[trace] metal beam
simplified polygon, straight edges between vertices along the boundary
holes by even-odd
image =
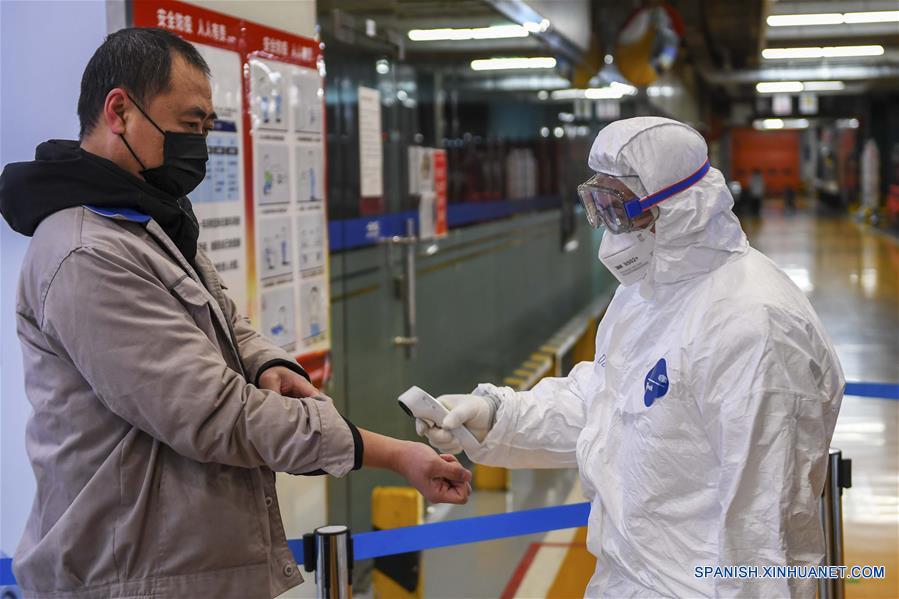
[[[486,3],[504,17],[516,23],[521,24],[528,22],[539,22],[544,17],[536,12],[521,0],[485,0]],[[551,28],[545,32],[532,34],[542,40],[552,52],[559,53],[574,63],[581,63],[584,59],[584,51],[565,37]]]

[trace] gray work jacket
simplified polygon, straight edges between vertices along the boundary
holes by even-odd
[[[299,474],[320,470],[339,477],[360,466],[362,447],[358,433],[325,397],[296,399],[260,389],[252,383],[268,365],[294,363],[288,354],[260,336],[236,310],[209,259],[199,251],[193,268],[155,221],[79,207],[52,214],[37,229],[23,263],[17,305],[17,327],[23,350],[27,396],[34,409],[27,426],[26,445],[38,485],[33,508],[14,558],[14,573],[27,596],[45,599],[82,599],[98,597],[273,597],[303,581],[286,540],[279,511],[273,470]]]

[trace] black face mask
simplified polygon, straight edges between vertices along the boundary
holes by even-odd
[[[177,198],[183,197],[195,189],[205,178],[208,155],[206,139],[204,135],[191,133],[164,131],[155,123],[136,101],[129,94],[129,98],[148,121],[164,136],[163,163],[158,167],[147,169],[128,143],[123,134],[120,136],[130,152],[143,169],[140,173],[147,182],[160,190]]]

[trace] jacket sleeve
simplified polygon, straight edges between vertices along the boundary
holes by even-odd
[[[582,362],[574,367],[567,377],[542,379],[532,390],[517,392],[508,387],[497,387],[488,384],[480,385],[474,394],[493,395],[499,400],[496,421],[484,441],[481,450],[469,453],[469,457],[477,463],[514,468],[544,468],[577,467],[576,446],[578,437],[586,422],[587,399],[596,385],[594,363]]]
[[[718,531],[718,563],[709,565],[732,566],[774,566],[818,566],[823,556],[823,536],[819,515],[819,504],[826,472],[828,451],[843,390],[842,373],[828,342],[815,334],[813,327],[774,314],[754,319],[751,314],[740,323],[733,323],[717,335],[725,342],[707,352],[699,361],[708,365],[699,382],[709,392],[697,394],[713,450],[721,464],[717,483],[720,508]],[[792,596],[814,593],[813,580],[774,578],[725,579],[716,579],[716,596]]]
[[[241,359],[251,381],[258,386],[260,377],[266,369],[276,366],[284,366],[311,381],[309,375],[290,354],[267,339],[254,328],[246,317],[240,314],[231,298],[223,292],[225,303],[224,310],[226,318],[230,320]]]
[[[243,376],[228,367],[218,349],[197,325],[190,311],[209,308],[183,305],[154,274],[122,255],[96,248],[78,248],[63,261],[45,295],[41,327],[58,352],[67,356],[97,394],[99,400],[120,417],[192,460],[244,467],[266,466],[273,470],[299,474],[319,469],[339,477],[353,469],[355,449],[353,433],[327,397],[292,399],[249,385]]]

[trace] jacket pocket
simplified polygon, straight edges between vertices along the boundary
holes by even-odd
[[[197,307],[206,306],[209,302],[210,298],[207,292],[201,286],[186,275],[179,279],[172,288],[172,293],[184,303],[190,306]]]
[[[267,562],[271,544],[266,541],[265,532],[268,516],[261,490],[257,491],[251,481],[252,476],[258,469],[239,468],[215,463],[202,463],[183,457],[169,447],[163,447],[165,475],[165,484],[160,490],[159,504],[164,537],[159,545],[165,549],[155,561],[160,573],[171,576],[209,573],[227,568],[241,567]]]
[[[221,348],[213,318],[210,295],[197,283],[187,276],[183,276],[172,288],[171,292],[179,301],[196,324],[217,347]]]

